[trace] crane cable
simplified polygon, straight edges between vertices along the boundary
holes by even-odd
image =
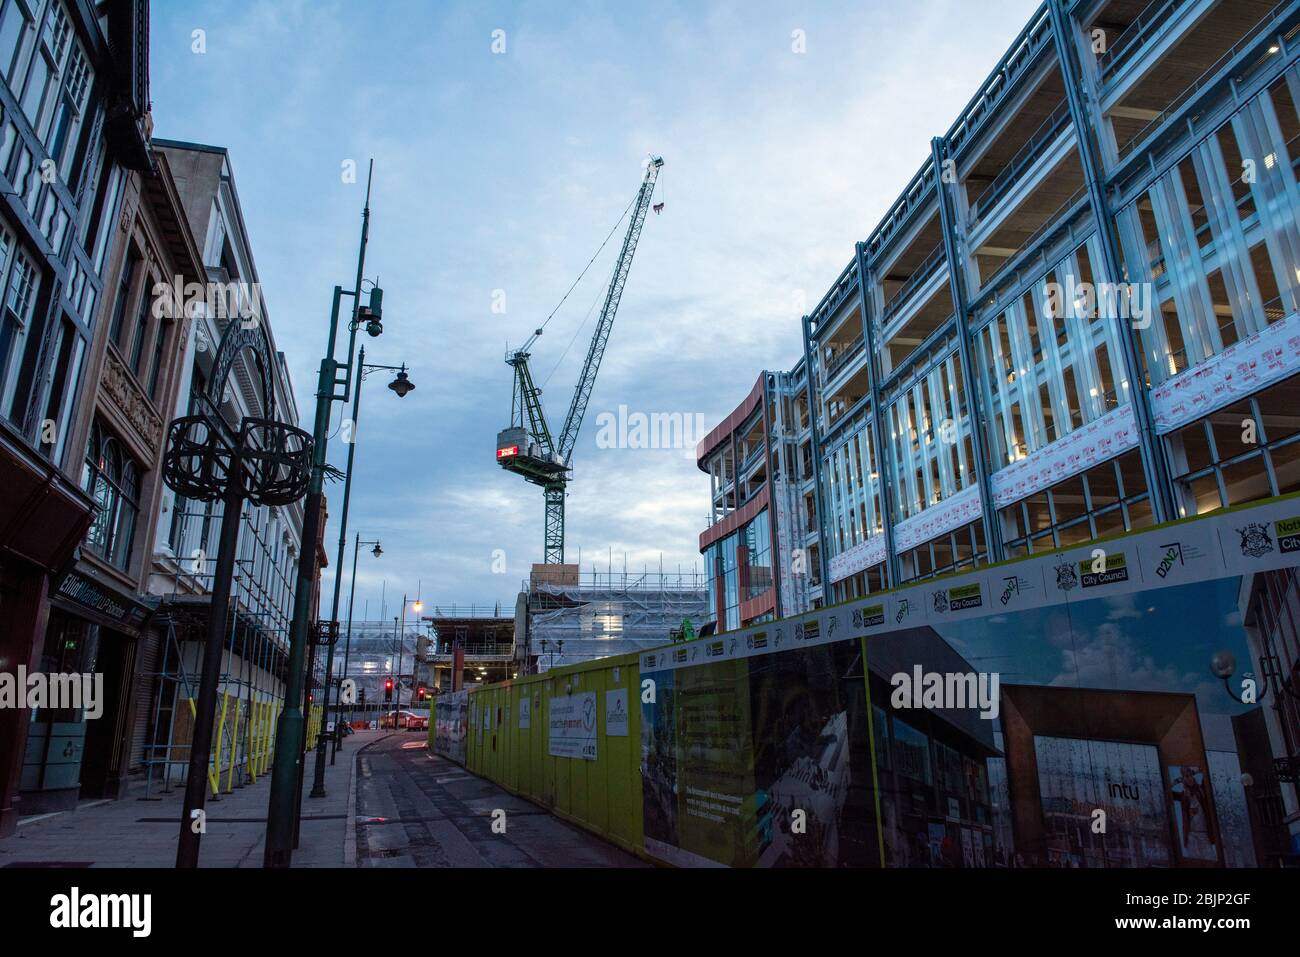
[[[569,288],[556,306],[543,322],[535,336],[541,332],[563,305],[569,296],[584,277],[587,272],[613,236],[639,197],[639,190],[604,240],[574,282]]]
[[[552,368],[541,382],[539,386],[539,391],[546,386],[550,379],[557,371],[579,336],[583,331],[588,323],[594,310],[605,294],[609,284],[599,289],[581,324],[576,329],[570,340]],[[611,275],[611,283],[614,277]]]

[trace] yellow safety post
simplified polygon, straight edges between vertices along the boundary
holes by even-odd
[[[263,714],[262,743],[259,749],[259,771],[265,775],[270,747],[268,736],[270,729],[274,726],[275,714],[275,704],[273,700],[265,703]]]
[[[226,793],[233,793],[233,776],[236,768],[239,737],[240,715],[241,711],[240,704],[237,699],[232,717],[231,752],[226,784]]]
[[[211,764],[209,764],[208,773],[208,780],[214,796],[219,793],[219,779],[217,774],[213,769]],[[190,707],[192,719],[197,718],[197,707],[194,698],[187,698]]]
[[[255,784],[257,776],[255,766],[255,754],[258,711],[258,703],[255,699],[250,702],[250,712],[248,725],[246,730],[247,736],[245,762],[250,784]]]
[[[223,734],[229,698],[228,689],[223,695],[221,710],[216,730],[216,747],[213,751],[212,757],[216,784],[214,788],[214,795],[219,792],[219,788],[221,768],[221,753],[223,742]]]

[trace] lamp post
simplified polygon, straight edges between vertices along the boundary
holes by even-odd
[[[400,618],[400,628],[396,633],[397,647],[397,663],[394,678],[395,690],[394,731],[397,727],[397,715],[400,711],[401,686],[400,682],[401,672],[401,665],[403,658],[404,650],[403,646],[406,608],[408,603],[408,598],[404,594],[402,604]],[[423,610],[423,602],[418,598],[410,604],[417,614]],[[395,618],[395,626],[399,619]]]
[[[364,544],[368,546],[373,545],[372,553],[376,559],[383,555],[382,545],[378,540],[362,542],[357,533],[354,548],[354,560],[352,568],[345,649],[342,680],[347,678],[350,659],[350,648],[356,580],[357,558],[360,546]],[[336,714],[336,732],[331,753],[331,766],[335,763],[337,752],[342,743],[342,739],[337,727],[338,718]],[[348,714],[352,715],[351,701]]]
[[[368,335],[375,337],[382,334],[382,291],[376,286],[371,290],[369,307],[362,307],[360,299],[369,226],[370,177],[368,179],[354,289],[346,292],[340,285],[334,287],[326,353],[320,364],[316,401],[310,480],[305,500],[302,533],[295,586],[284,702],[277,725],[265,840],[264,867],[288,867],[292,862],[303,765],[304,722],[303,705],[307,648],[310,637],[317,562],[328,433],[333,402],[346,400],[352,374],[353,353],[358,328],[364,324]],[[334,359],[342,296],[352,296],[352,302],[346,363]]]
[[[365,349],[363,344],[357,358],[358,371],[353,398],[350,442],[349,440],[340,521],[340,529],[330,619],[335,631],[338,618],[343,563],[345,556],[347,527],[362,385],[367,373],[380,370],[395,370],[397,375],[389,387],[401,399],[416,387],[408,379],[405,363],[399,367],[365,364]],[[322,798],[326,796],[324,781],[325,769],[326,735],[318,735],[311,798]],[[332,672],[336,639],[328,645],[323,693],[322,721],[327,727],[333,677]],[[338,730],[336,726],[334,737],[337,742]],[[355,586],[355,566],[352,579]]]
[[[162,466],[166,484],[177,493],[204,502],[222,502],[223,513],[207,621],[190,754],[176,864],[179,869],[197,867],[202,833],[216,700],[229,615],[231,590],[244,501],[257,505],[289,505],[307,492],[312,445],[306,432],[277,420],[269,338],[258,315],[247,318],[229,318],[216,353],[207,389],[201,395],[201,413],[173,420],[168,427],[168,438]],[[236,428],[220,412],[227,382],[237,359],[247,351],[256,357],[248,364],[260,372],[265,418],[244,416]]]

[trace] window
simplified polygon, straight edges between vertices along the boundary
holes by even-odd
[[[118,440],[95,423],[87,453],[84,482],[86,488],[98,506],[98,512],[86,540],[87,546],[115,566],[124,570],[129,566],[138,511],[139,475],[137,465],[122,448]]]
[[[123,336],[130,294],[136,272],[141,260],[140,254],[133,242],[128,247],[120,276],[110,327],[110,338],[120,349],[124,348]]]
[[[49,155],[54,161],[61,175],[67,180],[80,134],[89,88],[90,71],[86,60],[79,47],[74,46],[57,95],[54,110],[54,118],[46,144]]]
[[[985,564],[988,559],[982,520],[977,520],[915,547],[900,552],[900,584],[929,578]]]
[[[131,337],[132,341],[128,360],[131,368],[139,379],[142,375],[142,361],[144,354],[144,346],[151,316],[151,297],[142,293],[140,297],[136,313],[136,317]]]
[[[1133,450],[1001,510],[1000,515],[1006,554],[1010,558],[1069,547],[1151,524],[1150,499],[1143,476],[1139,451]]]
[[[15,400],[19,361],[32,324],[40,282],[40,274],[34,261],[22,250],[17,248],[13,235],[0,228],[0,282],[4,282],[3,306],[0,310],[0,407],[14,421],[20,417]]]
[[[12,88],[15,84],[15,79],[23,70],[27,53],[34,35],[34,15],[32,11],[40,0],[3,0],[0,4],[0,68],[6,81]]]
[[[148,388],[148,393],[151,399],[157,400],[161,369],[164,359],[168,323],[161,316],[157,322],[151,361]]]
[[[1300,439],[1293,410],[1299,376],[1290,378],[1242,402],[1226,407],[1167,436],[1170,463],[1174,474],[1180,517],[1194,516],[1221,508],[1293,492],[1300,488]]]

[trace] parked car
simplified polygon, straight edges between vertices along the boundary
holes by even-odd
[[[407,730],[428,730],[429,722],[428,714],[405,710],[389,712],[381,717],[380,728],[403,728]]]

